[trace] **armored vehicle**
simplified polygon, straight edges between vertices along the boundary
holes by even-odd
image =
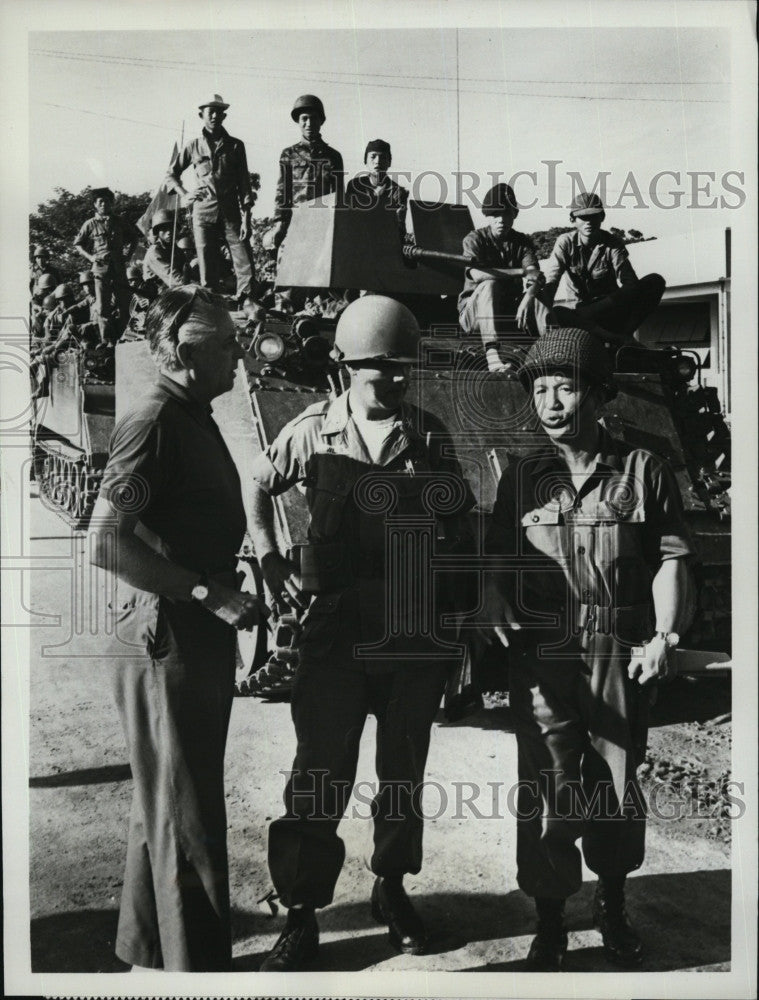
[[[109,440],[114,424],[115,402],[115,361],[113,348],[108,346],[94,348],[73,345],[50,357],[38,358],[34,361],[35,383],[33,390],[34,412],[33,428],[34,470],[42,500],[76,529],[85,528],[92,511],[107,457]]]

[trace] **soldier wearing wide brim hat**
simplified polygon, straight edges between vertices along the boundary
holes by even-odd
[[[551,328],[530,348],[520,373],[546,440],[538,448],[511,461],[500,482],[484,551],[511,563],[515,570],[487,575],[482,619],[508,649],[510,709],[514,717],[518,753],[517,884],[536,903],[538,926],[523,969],[532,972],[561,971],[568,945],[564,916],[565,900],[582,888],[582,860],[599,877],[592,913],[608,958],[616,964],[631,968],[640,965],[644,948],[625,911],[625,878],[644,863],[645,806],[635,773],[645,754],[650,686],[669,676],[672,652],[690,619],[688,562],[695,553],[683,516],[682,503],[674,476],[665,459],[612,438],[598,420],[614,388],[608,355],[589,331],[576,328]],[[582,836],[582,854],[575,844]]]
[[[624,241],[620,236],[601,228],[606,215],[602,199],[597,193],[582,191],[573,198],[570,207],[570,219],[575,231],[558,236],[544,271],[546,283],[539,296],[546,308],[552,310],[553,319],[561,325],[583,327],[610,343],[619,345],[629,342],[645,318],[658,306],[666,287],[665,279],[655,272],[638,279]],[[569,290],[569,304],[552,306],[563,275]]]
[[[229,103],[225,102],[221,96],[215,93],[211,99],[198,105],[199,110],[202,110],[207,107],[212,107],[222,109],[220,110],[225,111],[230,107]]]
[[[143,234],[132,221],[114,211],[115,195],[109,187],[100,187],[92,190],[90,196],[94,204],[95,215],[84,222],[74,241],[74,246],[89,263],[92,270],[100,339],[103,343],[118,340],[128,321],[131,293],[126,279],[125,268],[138,242],[143,238]]]
[[[219,93],[214,95],[198,105],[202,126],[201,134],[187,143],[176,155],[166,176],[166,186],[185,198],[192,207],[192,225],[199,266],[200,283],[209,289],[218,290],[222,287],[225,270],[222,253],[225,246],[229,248],[236,279],[236,296],[239,302],[252,294],[256,286],[255,269],[249,240],[251,233],[250,211],[257,197],[252,188],[244,142],[230,135],[223,126],[229,104]],[[192,191],[184,187],[182,176],[191,166],[194,172],[197,185]]]

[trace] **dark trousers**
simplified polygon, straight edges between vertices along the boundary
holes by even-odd
[[[514,715],[518,749],[517,840],[517,882],[525,893],[534,897],[565,898],[579,890],[582,882],[581,855],[575,841],[582,837],[582,853],[589,868],[601,877],[620,878],[641,865],[644,857],[645,804],[635,777],[647,693],[627,678],[627,657],[598,657],[587,666],[576,662],[542,660],[530,655],[518,657],[510,672],[510,705]]]
[[[94,273],[94,295],[101,340],[115,342],[124,330],[130,317],[130,307],[132,294],[124,269],[116,267],[112,264],[104,274]],[[118,312],[118,321],[114,320],[113,311],[114,299]]]
[[[420,802],[431,729],[445,687],[446,669],[439,666],[413,667],[380,674],[307,663],[301,666],[295,681],[292,699],[292,713],[297,739],[297,751],[284,796],[286,815],[271,824],[269,832],[269,865],[274,885],[285,906],[304,904],[318,909],[331,903],[346,851],[336,830],[349,801],[356,774],[360,739],[368,713],[377,717],[376,767],[378,783],[371,810],[374,821],[374,849],[370,864],[374,874],[385,876],[401,876],[421,870],[423,822]],[[358,804],[364,816],[370,807]]]
[[[232,965],[224,788],[224,754],[234,689],[235,631],[195,605],[175,605],[161,598],[158,609],[137,605],[117,624],[117,634],[127,641],[146,641],[150,655],[115,661],[114,675],[115,698],[127,740],[134,785],[124,880],[116,944],[116,955],[130,964],[176,971],[228,971]]]
[[[620,336],[631,337],[646,317],[658,306],[666,286],[666,282],[660,275],[653,273],[642,277],[637,284],[620,288],[606,296],[587,303],[580,303],[574,308],[554,306],[553,313],[560,324],[583,327],[584,323],[591,323]]]
[[[247,242],[240,240],[240,221],[230,222],[226,220],[219,220],[215,222],[204,222],[193,218],[193,229],[200,274],[200,283],[204,286],[215,290],[221,276],[221,245],[224,241],[228,245],[236,278],[236,298],[251,294],[253,290],[254,272],[251,250]]]

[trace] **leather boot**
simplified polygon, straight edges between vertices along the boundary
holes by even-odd
[[[281,972],[300,971],[317,956],[319,945],[319,931],[313,908],[294,908],[289,910],[285,926],[274,947],[261,964],[259,971]]]
[[[404,889],[401,878],[390,878],[376,877],[371,896],[371,908],[372,916],[377,922],[388,926],[391,943],[402,953],[420,955],[424,953],[427,945],[427,935],[423,924]]]
[[[599,878],[594,900],[593,915],[594,924],[601,932],[605,954],[611,961],[624,966],[634,966],[640,964],[643,956],[643,946],[639,936],[630,923],[625,907],[624,896],[624,877],[613,879]]]
[[[561,972],[568,944],[568,939],[564,924],[564,912],[565,900],[537,897],[535,901],[538,918],[537,933],[532,942],[524,964],[525,971],[538,972]]]

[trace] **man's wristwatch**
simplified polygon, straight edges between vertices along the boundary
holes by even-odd
[[[200,577],[191,590],[191,599],[200,603],[201,603],[207,599],[209,592],[209,584],[208,575],[205,571]]]
[[[669,632],[662,630],[657,630],[655,634],[656,637],[663,639],[668,649],[674,649],[680,644],[680,637],[678,633],[674,632]]]

